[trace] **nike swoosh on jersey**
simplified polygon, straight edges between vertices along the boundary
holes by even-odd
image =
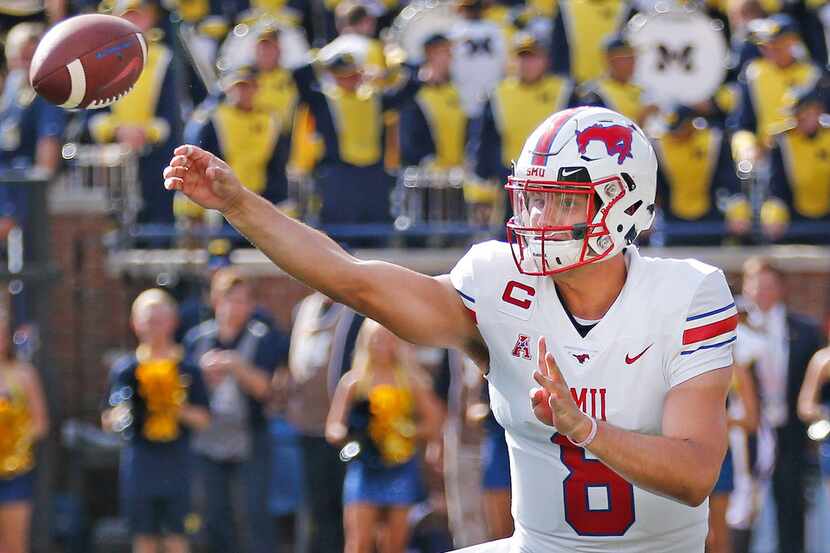
[[[625,360],[626,364],[631,364],[635,362],[644,354],[649,350],[648,349],[654,345],[652,344],[648,346],[642,351],[637,355],[632,357],[628,354],[626,354]]]

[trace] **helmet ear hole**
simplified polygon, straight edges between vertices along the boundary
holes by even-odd
[[[632,225],[629,230],[626,234],[625,237],[625,241],[627,245],[629,245],[633,243],[636,238],[638,234],[634,225]]]

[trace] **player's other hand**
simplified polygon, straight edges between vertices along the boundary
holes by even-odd
[[[233,207],[240,197],[244,189],[242,185],[227,163],[210,153],[196,146],[190,145],[181,145],[174,150],[174,156],[164,170],[163,174],[165,188],[169,190],[180,190],[190,199],[206,209],[215,209],[223,212]]]
[[[533,373],[534,380],[542,387],[532,390],[531,395],[532,408],[536,417],[542,422],[556,428],[559,433],[578,441],[587,437],[586,426],[590,432],[591,423],[587,416],[579,409],[557,365],[552,353],[547,350],[545,338],[541,337],[538,344],[538,370]]]

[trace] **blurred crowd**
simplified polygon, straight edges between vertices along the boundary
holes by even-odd
[[[182,236],[233,231],[189,201],[162,190],[160,174],[176,143],[195,143],[226,159],[247,186],[292,214],[357,244],[383,244],[388,231],[431,232],[482,229],[498,234],[509,211],[501,188],[526,136],[542,120],[557,110],[581,105],[608,106],[637,121],[653,139],[660,162],[657,224],[650,238],[655,245],[827,241],[830,212],[830,163],[826,112],[828,96],[826,22],[830,22],[830,8],[822,0],[633,0],[453,0],[445,2],[378,0],[47,0],[21,0],[0,5],[6,59],[0,114],[0,169],[36,170],[60,178],[78,170],[78,150],[89,144],[85,164],[108,164],[103,146],[117,144],[136,167],[125,182],[103,182],[100,187],[135,186],[141,199],[136,213],[121,222],[159,225],[174,232],[164,244],[187,242]],[[142,30],[150,46],[145,69],[133,92],[106,110],[68,113],[46,103],[32,92],[26,77],[32,52],[48,27],[71,15],[98,10],[129,19]],[[15,203],[5,201],[6,218]]]

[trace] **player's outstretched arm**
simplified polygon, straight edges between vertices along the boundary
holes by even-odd
[[[431,277],[389,263],[359,260],[350,255],[324,234],[284,215],[269,202],[243,186],[226,163],[212,154],[192,145],[184,145],[175,149],[174,156],[164,171],[165,187],[169,190],[179,190],[204,208],[220,210],[227,220],[284,271],[335,300],[349,306],[382,324],[407,341],[420,344],[463,349],[479,362],[484,362],[481,337],[459,298],[448,277]]]
[[[665,399],[662,423],[662,435],[649,435],[622,429],[608,423],[597,421],[596,435],[586,448],[606,465],[637,486],[660,495],[666,496],[691,506],[698,506],[708,497],[718,477],[726,450],[727,432],[725,402],[731,375],[730,367],[708,371],[670,389]],[[579,410],[561,373],[542,339],[539,346],[539,370],[533,376],[542,388],[534,390],[531,400],[535,415],[545,423],[555,425],[559,433],[576,442],[586,441],[593,430],[590,418]]]

